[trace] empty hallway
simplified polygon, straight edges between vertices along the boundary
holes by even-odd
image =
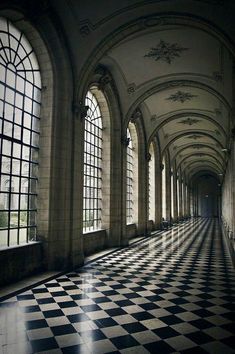
[[[65,274],[2,302],[0,306],[0,354],[53,353],[53,354],[66,353],[162,353],[196,353],[227,354],[235,352],[234,321],[234,305],[235,275],[227,245],[220,231],[218,218],[194,218],[169,230],[153,232],[151,236],[137,241],[128,247],[119,249],[86,264],[71,273]]]

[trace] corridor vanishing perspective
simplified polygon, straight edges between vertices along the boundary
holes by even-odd
[[[153,232],[150,237],[137,241],[128,247],[122,248],[90,262],[75,271],[58,277],[2,302],[0,306],[0,330],[1,354],[51,353],[55,354],[80,353],[198,353],[235,353],[233,302],[235,297],[235,275],[225,240],[222,236],[218,220],[214,218],[194,218],[169,230]]]

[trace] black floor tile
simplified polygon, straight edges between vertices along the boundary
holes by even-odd
[[[118,324],[114,319],[110,318],[103,318],[101,319],[95,321],[95,322],[98,327],[102,328],[106,327],[110,327],[118,325]]]
[[[127,332],[131,334],[132,333],[140,332],[145,331],[148,329],[145,326],[138,322],[133,322],[135,323],[131,323],[125,324],[122,326]]]
[[[110,339],[115,346],[116,346],[118,350],[120,350],[128,348],[139,345],[139,343],[130,335],[123,335],[125,336],[121,336],[113,338]]]
[[[175,352],[175,350],[169,345],[163,341],[159,341],[157,342],[146,344],[144,346],[149,352],[155,354],[159,353],[164,354],[162,353],[166,354]]]
[[[26,329],[29,330],[41,328],[44,328],[48,326],[46,320],[44,319],[40,319],[42,320],[38,320],[26,321],[25,324]]]
[[[121,308],[112,308],[114,309],[106,310],[106,313],[111,317],[113,317],[122,315],[126,315],[128,313],[126,312]]]
[[[176,336],[181,334],[179,333],[170,327],[168,326],[166,327],[165,327],[153,330],[153,332],[161,338],[164,339],[172,337],[176,337]]]
[[[55,339],[55,338],[52,337],[50,338],[41,339],[37,340],[33,340],[30,342],[35,353],[36,352],[45,351],[58,348],[58,345]]]
[[[190,321],[189,323],[194,326],[201,330],[202,329],[210,328],[213,327],[213,324],[210,322],[203,319],[197,319],[199,320]]]
[[[58,336],[66,334],[76,333],[76,331],[74,327],[70,324],[65,324],[67,325],[61,325],[53,327],[51,327],[51,330],[55,336]]]
[[[53,310],[43,311],[43,316],[44,314],[45,318],[57,317],[64,316],[64,312],[63,314],[62,310],[58,310],[60,309],[57,310]]]
[[[72,323],[76,323],[90,320],[89,318],[85,313],[81,313],[81,314],[68,315],[67,317],[70,322]]]
[[[214,341],[214,338],[213,338],[202,331],[198,331],[196,332],[195,332],[185,335],[187,337],[197,344],[200,345],[210,342]]]

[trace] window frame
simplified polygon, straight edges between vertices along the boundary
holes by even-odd
[[[100,230],[102,226],[102,166],[103,144],[103,120],[100,107],[98,100],[91,90],[88,90],[85,101],[85,104],[88,108],[87,114],[85,118],[84,135],[84,171],[83,194],[83,233]]]
[[[0,212],[1,220],[8,220],[0,226],[0,248],[24,244],[36,240],[37,187],[38,173],[39,136],[41,96],[41,75],[37,59],[32,47],[23,33],[8,20],[0,16],[0,42],[2,47],[0,53],[0,68],[4,73],[4,79],[0,80],[1,93],[0,100],[1,105],[0,114],[0,174],[1,178],[0,191]],[[9,185],[8,190],[2,185],[9,179]],[[9,205],[6,210],[3,200],[9,200]],[[22,186],[25,186],[26,181],[28,193],[22,190]],[[22,201],[27,199],[27,206],[22,207]],[[24,167],[26,163],[28,166],[27,173],[24,172]],[[18,207],[14,207],[12,202],[13,198]],[[9,169],[4,170],[7,163],[9,165]]]

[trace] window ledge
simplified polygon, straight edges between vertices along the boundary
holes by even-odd
[[[83,236],[89,236],[90,234],[99,233],[106,231],[105,229],[97,229],[95,230],[83,232]]]
[[[0,252],[3,251],[9,251],[20,248],[24,247],[28,247],[38,244],[42,244],[42,242],[40,241],[31,241],[31,242],[18,245],[7,246],[5,247],[0,247]]]

